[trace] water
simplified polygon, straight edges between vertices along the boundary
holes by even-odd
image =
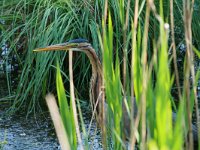
[[[3,150],[47,150],[45,149],[52,150],[57,150],[61,149],[57,139],[53,125],[50,117],[48,112],[46,112],[42,114],[38,114],[34,117],[35,116],[31,116],[27,118],[26,119],[25,114],[22,113],[13,115],[9,117],[5,117],[5,109],[0,108],[0,140],[1,142],[5,140],[6,142],[7,143],[3,145]],[[99,129],[96,129],[96,125],[94,121],[91,127],[91,129],[89,137],[89,145],[90,149],[102,149],[100,138]],[[83,116],[85,120],[85,124],[86,130],[87,131],[89,127],[89,121],[88,117]],[[81,134],[82,135],[82,139],[84,142],[84,137],[82,132]],[[83,113],[83,115],[87,115],[89,114]]]
[[[38,149],[36,150],[43,149],[47,149],[51,150],[56,149],[60,149],[57,138],[56,137],[53,126],[51,122],[51,119],[48,112],[46,112],[42,114],[38,114],[34,116],[30,116],[29,118],[26,118],[26,114],[27,113],[23,112],[10,116],[6,116],[6,111],[9,107],[9,103],[5,101],[5,100],[1,98],[0,104],[0,143],[3,142],[2,149],[5,150],[21,150]],[[1,76],[0,81],[0,93],[1,97],[2,97],[8,94],[5,80],[6,79]]]
[[[5,140],[7,144],[3,145],[3,150],[23,150],[21,149],[29,150],[38,149],[36,150],[43,149],[50,149],[48,150],[60,149],[54,130],[54,129],[51,123],[51,120],[46,113],[45,116],[42,116],[38,115],[36,119],[32,116],[27,119],[25,117],[23,114],[17,114],[19,115],[14,115],[10,117],[6,117],[1,116],[0,121],[0,141],[1,141]],[[3,112],[0,113],[3,114]]]
[[[32,115],[27,118],[26,117],[26,112],[20,112],[20,113],[9,116],[6,115],[6,111],[9,107],[9,103],[5,100],[1,98],[2,97],[7,94],[6,80],[2,77],[0,77],[0,130],[0,149],[7,150],[47,150],[45,149],[52,150],[59,150],[61,149],[56,136],[52,121],[50,117],[49,112],[43,112],[42,114],[38,114]],[[91,128],[89,136],[89,145],[90,149],[102,149],[99,130],[97,127],[95,122],[93,122]],[[82,110],[83,117],[86,129],[86,131],[88,131],[91,115],[89,111],[87,110]],[[85,140],[83,134],[84,133],[81,133],[83,142]]]

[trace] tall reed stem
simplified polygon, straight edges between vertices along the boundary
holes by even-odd
[[[73,52],[71,51],[69,51],[69,68],[70,84],[70,95],[72,102],[72,107],[73,111],[74,119],[76,130],[77,137],[78,139],[78,143],[80,147],[81,150],[83,150],[83,148],[80,132],[79,125],[77,115],[76,105],[75,100],[74,91],[73,76],[73,69],[72,64]]]
[[[144,34],[142,44],[142,73],[143,77],[142,82],[142,95],[140,105],[142,113],[141,114],[141,118],[142,118],[141,122],[142,126],[141,133],[142,136],[141,149],[146,149],[146,141],[145,143],[146,135],[146,98],[147,82],[147,50],[148,36],[149,22],[150,10],[151,0],[147,0],[146,10],[145,19]]]
[[[189,83],[190,75],[190,69],[193,65],[193,60],[192,43],[192,34],[191,27],[192,15],[191,4],[190,0],[185,0],[183,3],[184,16],[184,20],[185,36],[187,50],[186,51],[186,60],[185,73],[185,77],[184,84],[185,90],[184,88],[186,95],[186,103],[187,115],[189,131],[189,143],[188,148],[191,150],[193,150],[193,142],[192,125],[192,114],[190,108],[191,104],[190,99],[190,81]]]
[[[131,98],[135,97],[134,96],[134,59],[135,55],[134,57],[134,52],[136,49],[137,48],[136,43],[137,28],[138,22],[138,15],[139,1],[137,0],[135,0],[135,4],[134,7],[135,5],[134,14],[134,19],[132,34],[132,49],[131,66]],[[135,124],[136,125],[134,121],[132,121],[131,124],[131,132],[130,149],[133,150],[135,146],[135,137],[136,133],[135,133],[137,128],[136,128]],[[134,114],[134,101],[131,106],[132,106],[131,109],[131,114],[132,114],[131,118],[133,118]]]
[[[106,149],[107,143],[106,128],[104,122],[106,120],[104,107],[105,97],[105,90],[102,90],[102,101],[100,102],[102,111],[100,114],[103,116],[100,116],[103,122],[102,123],[101,129],[102,131],[102,138],[103,148]],[[104,22],[103,26],[106,27],[107,16],[108,8],[108,0],[105,0],[104,5],[104,15],[102,16],[104,20],[103,24]],[[103,82],[102,87],[103,85],[102,89],[103,88],[105,87],[104,72],[104,67],[102,68],[103,74]],[[106,33],[105,34],[106,30],[104,28],[103,31],[103,37],[105,37]],[[104,54],[103,55],[104,51],[105,50],[102,50],[102,57]],[[104,39],[103,40],[104,42]]]
[[[178,71],[177,62],[176,51],[176,47],[174,35],[174,20],[173,5],[173,0],[170,0],[170,15],[171,13],[170,17],[171,31],[172,44],[173,52],[173,59],[175,74],[176,78],[176,82],[178,91],[179,100],[181,100],[181,94],[180,87],[179,78]]]

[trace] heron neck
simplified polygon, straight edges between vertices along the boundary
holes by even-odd
[[[87,55],[90,61],[90,63],[92,67],[92,76],[90,82],[90,101],[92,105],[94,111],[95,105],[97,105],[100,103],[97,104],[97,102],[101,100],[101,91],[103,83],[102,68],[101,62],[100,61],[94,50],[94,48],[93,50],[92,48],[87,51],[85,51],[86,55]]]

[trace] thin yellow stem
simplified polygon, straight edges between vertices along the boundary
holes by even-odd
[[[147,2],[147,3],[145,19],[144,34],[144,36],[142,46],[143,46],[142,51],[142,67],[143,81],[142,86],[143,90],[142,91],[142,95],[140,105],[142,111],[141,118],[142,129],[141,133],[142,137],[141,148],[142,150],[146,149],[146,143],[145,145],[146,137],[146,98],[147,82],[147,50],[148,36],[149,22],[150,10],[150,6],[152,2],[149,0]]]
[[[133,36],[132,41],[132,51],[131,68],[131,100],[134,96],[134,52],[136,49],[136,40],[137,30],[138,18],[139,2],[140,1],[136,0],[135,3],[134,19],[134,23],[132,36]],[[131,121],[131,131],[130,150],[133,150],[135,146],[135,142],[136,128],[137,130],[136,124],[134,124],[135,122],[133,121],[135,120]],[[132,115],[131,118],[133,118],[134,114],[134,102],[132,102],[131,115]],[[133,126],[133,130],[132,128]]]
[[[72,105],[73,111],[74,119],[76,130],[77,137],[80,148],[82,150],[84,149],[82,143],[80,132],[78,120],[77,115],[76,105],[75,100],[74,91],[73,76],[73,69],[72,64],[73,52],[71,51],[69,51],[69,68],[70,84],[70,96],[72,101]]]

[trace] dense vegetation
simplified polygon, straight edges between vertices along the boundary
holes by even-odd
[[[200,5],[200,1],[178,0],[163,1],[127,0],[112,0],[108,1],[104,0],[77,0],[73,1],[69,0],[32,0],[28,1],[22,0],[0,0],[0,6],[1,10],[0,17],[1,21],[0,26],[1,31],[0,44],[9,46],[9,53],[4,62],[8,61],[15,56],[16,61],[19,65],[18,70],[19,79],[17,85],[17,89],[12,89],[12,76],[7,73],[8,82],[10,95],[15,95],[12,99],[11,113],[26,107],[28,113],[38,111],[44,103],[44,97],[49,91],[56,93],[56,59],[59,63],[64,81],[67,96],[70,90],[68,79],[69,67],[67,62],[69,53],[63,52],[33,53],[34,48],[65,42],[70,39],[79,38],[85,38],[91,43],[102,61],[104,70],[105,86],[105,92],[109,108],[109,118],[114,118],[114,128],[111,138],[105,137],[113,142],[110,146],[105,139],[104,145],[118,149],[124,148],[123,139],[123,134],[121,126],[121,116],[122,110],[121,103],[123,95],[135,95],[138,105],[142,112],[138,116],[139,124],[133,129],[131,144],[134,145],[137,138],[141,149],[149,148],[150,149],[179,149],[183,148],[184,142],[188,132],[191,128],[191,116],[194,108],[197,104],[196,88],[199,75],[199,68],[195,73],[194,64],[194,59],[198,61],[200,45],[200,21],[199,17],[200,13],[199,9]],[[89,81],[91,73],[88,58],[83,54],[79,54],[75,53],[73,59],[75,92],[79,99],[88,99],[89,88]],[[177,121],[172,128],[172,104],[174,110],[177,111]],[[185,148],[192,148],[192,137],[190,136]],[[73,140],[77,138],[71,138],[69,142],[72,148],[76,148]],[[171,88],[178,88],[177,92],[173,96],[171,93]],[[183,59],[177,68],[177,57]],[[185,46],[184,53],[180,52],[180,46]],[[198,116],[198,110],[196,106],[197,121],[199,121]],[[146,138],[146,128],[150,130]],[[126,108],[131,108],[128,103]],[[182,131],[182,126],[187,129]],[[193,79],[189,82],[190,77]]]

